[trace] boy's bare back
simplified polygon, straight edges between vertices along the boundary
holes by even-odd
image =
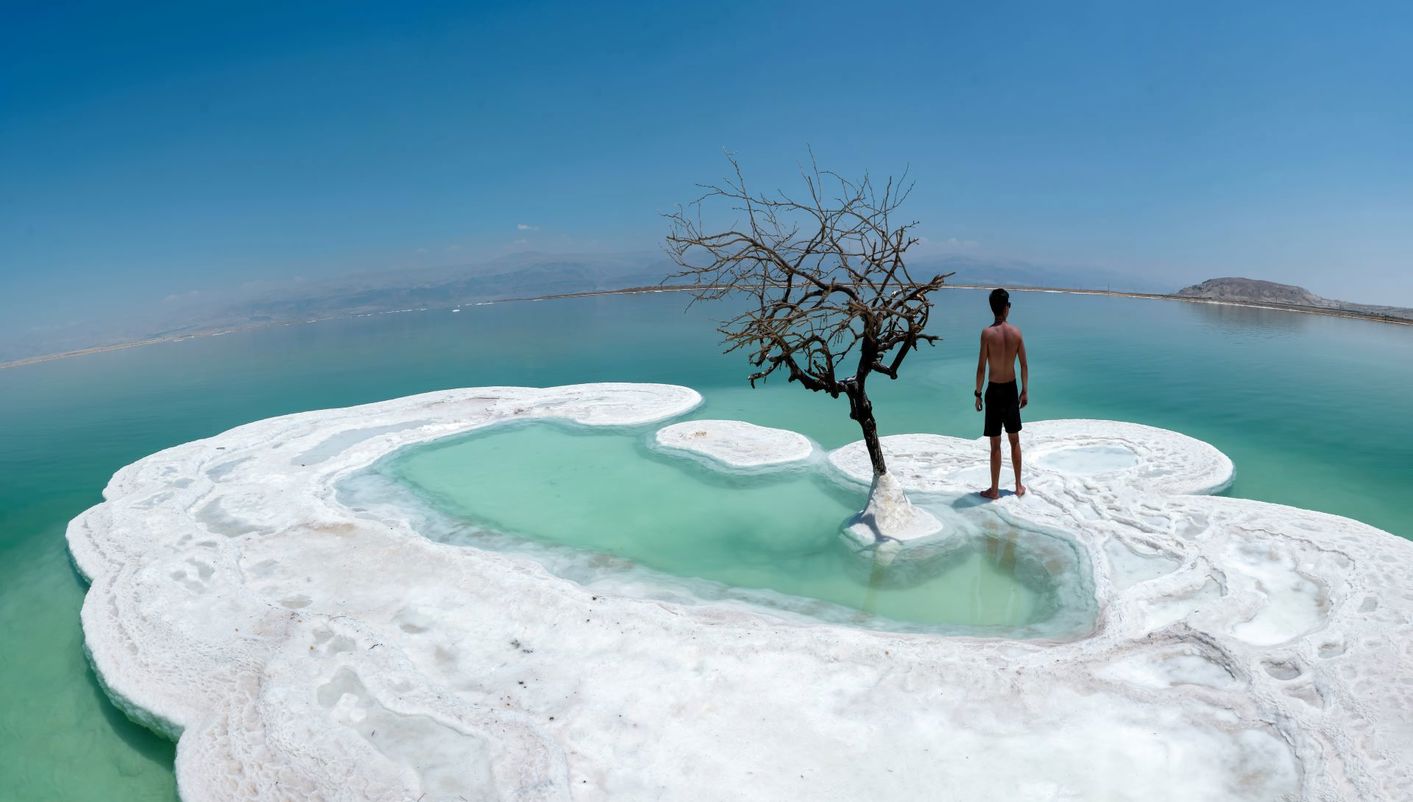
[[[1014,325],[1002,322],[983,329],[981,335],[982,352],[987,364],[990,381],[1000,383],[1015,381],[1015,363],[1018,357],[1024,358],[1024,342],[1020,330]]]

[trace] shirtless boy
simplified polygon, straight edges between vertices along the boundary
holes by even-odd
[[[999,498],[999,482],[1002,463],[1001,434],[1003,426],[1008,435],[1015,478],[1016,495],[1023,496],[1026,490],[1021,481],[1022,462],[1019,435],[1022,427],[1019,410],[1027,405],[1028,366],[1023,338],[1019,329],[1007,322],[1010,310],[1009,293],[1003,289],[996,289],[990,294],[989,301],[995,321],[981,332],[979,360],[976,375],[975,406],[978,412],[983,410],[982,386],[989,367],[990,379],[984,395],[985,420],[984,435],[990,439],[990,488],[979,493],[990,500]],[[1018,357],[1021,370],[1020,387],[1018,393],[1014,366]]]

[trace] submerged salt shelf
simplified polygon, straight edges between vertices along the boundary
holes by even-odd
[[[176,771],[185,800],[337,797],[343,799],[920,798],[943,788],[962,799],[1322,800],[1399,798],[1413,780],[1409,742],[1413,630],[1413,545],[1350,520],[1271,504],[1183,494],[1210,491],[1230,480],[1231,463],[1203,443],[1145,427],[1090,421],[1027,424],[1035,465],[1030,494],[990,505],[1011,524],[1072,536],[1087,557],[1100,613],[1089,636],[1068,640],[948,637],[834,625],[733,600],[663,599],[655,591],[581,584],[545,568],[540,554],[439,544],[418,530],[420,513],[393,505],[355,508],[339,487],[398,450],[501,422],[554,416],[585,425],[642,425],[686,412],[700,400],[687,388],[652,385],[587,385],[552,389],[479,388],[265,420],[153,455],[118,472],[100,503],[70,524],[74,561],[92,581],[82,614],[87,646],[110,697],[134,717],[181,739]],[[963,500],[986,456],[979,442],[913,435],[884,442],[897,478],[910,493]],[[830,455],[841,481],[860,481],[857,445]]]

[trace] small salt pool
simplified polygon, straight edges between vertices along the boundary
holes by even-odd
[[[1060,472],[1078,475],[1098,475],[1128,469],[1138,464],[1138,455],[1131,449],[1123,445],[1111,444],[1097,444],[1084,446],[1068,447],[1043,453],[1036,458],[1037,464]]]
[[[344,502],[352,505],[395,504],[420,508],[419,529],[432,538],[487,549],[530,552],[553,572],[593,586],[676,600],[738,600],[793,613],[877,628],[1020,636],[1065,636],[1089,630],[1094,614],[1086,562],[1069,539],[1006,524],[982,506],[916,498],[955,528],[953,543],[923,563],[883,568],[851,550],[839,534],[841,523],[865,503],[866,490],[834,484],[817,463],[751,477],[716,471],[693,460],[653,451],[643,431],[588,429],[538,422],[506,425],[405,450],[343,485]]]

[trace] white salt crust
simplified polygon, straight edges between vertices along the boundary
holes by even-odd
[[[1231,459],[1209,444],[1175,432],[1127,422],[1073,419],[1027,422],[1022,433],[1024,476],[1041,480],[1061,475],[1101,487],[1123,487],[1156,494],[1212,494],[1227,488],[1235,476]],[[907,490],[948,493],[990,487],[989,454],[985,439],[972,440],[927,434],[883,437],[890,470]],[[866,483],[873,474],[862,440],[832,452],[829,460],[843,473]],[[1002,491],[1013,487],[1009,444],[1003,439]]]
[[[88,650],[109,695],[132,716],[179,739],[176,770],[183,799],[453,800],[458,799],[829,799],[1184,800],[1402,800],[1413,785],[1413,608],[1413,544],[1348,519],[1253,501],[1183,495],[1228,481],[1231,463],[1199,442],[1145,427],[1086,421],[1028,424],[1025,437],[1036,466],[1025,498],[1005,497],[995,507],[1016,521],[1072,533],[1090,555],[1100,614],[1094,633],[1069,641],[985,639],[883,632],[789,619],[742,604],[681,604],[611,595],[556,577],[526,556],[437,544],[394,515],[355,511],[340,504],[334,486],[396,449],[499,421],[554,416],[590,425],[641,424],[686,412],[700,401],[689,389],[657,385],[587,385],[551,389],[477,388],[264,420],[153,455],[117,472],[99,504],[71,522],[68,538],[76,564],[93,581],[81,613]],[[943,495],[974,489],[986,455],[980,442],[917,436],[885,439],[891,470],[906,489]],[[858,446],[831,455],[846,473]]]
[[[724,420],[694,420],[668,425],[658,430],[655,435],[655,443],[662,449],[681,451],[704,456],[731,468],[750,469],[779,466],[806,461],[813,455],[814,447],[809,439],[798,433],[781,429],[764,427],[742,421]]]

